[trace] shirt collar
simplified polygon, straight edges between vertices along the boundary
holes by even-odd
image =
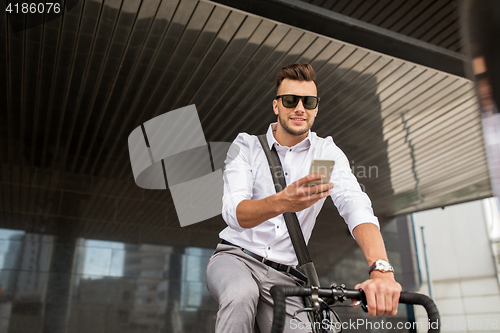
[[[276,121],[275,123],[271,123],[266,134],[267,140],[269,147],[269,149],[272,149],[273,145],[280,146],[281,146],[276,140],[273,134],[276,131],[277,125]],[[306,138],[294,146],[298,149],[303,150],[307,149],[311,146],[312,140],[312,133],[310,129]]]

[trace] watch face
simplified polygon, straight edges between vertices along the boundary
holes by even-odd
[[[369,270],[370,275],[372,271],[376,270],[382,272],[394,272],[394,270],[390,263],[388,261],[381,259],[380,259],[374,262]]]
[[[391,265],[387,262],[383,260],[378,260],[376,263],[376,268],[374,269],[385,271],[391,271],[393,270]]]

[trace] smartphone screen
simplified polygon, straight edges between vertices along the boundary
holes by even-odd
[[[331,175],[335,164],[335,160],[318,159],[314,159],[311,164],[309,174],[313,174],[320,173],[325,175],[325,177],[321,180],[311,182],[309,185],[315,185],[322,184],[330,182]]]

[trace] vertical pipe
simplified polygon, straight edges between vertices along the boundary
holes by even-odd
[[[432,300],[433,299],[432,286],[432,282],[429,270],[428,258],[427,255],[425,238],[424,233],[424,228],[425,227],[421,226],[421,233],[423,245],[423,251],[425,262],[427,278],[429,292],[429,296]]]
[[[422,276],[420,267],[419,262],[419,255],[417,243],[417,239],[415,227],[414,218],[413,214],[414,213],[410,214],[411,220],[411,224],[413,235],[413,244],[414,244],[416,260],[418,272],[418,284],[417,288],[421,287],[422,283]]]

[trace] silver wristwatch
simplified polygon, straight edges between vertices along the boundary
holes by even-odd
[[[378,259],[370,266],[369,270],[369,274],[370,274],[375,270],[382,272],[394,272],[394,269],[389,262],[383,259]]]

